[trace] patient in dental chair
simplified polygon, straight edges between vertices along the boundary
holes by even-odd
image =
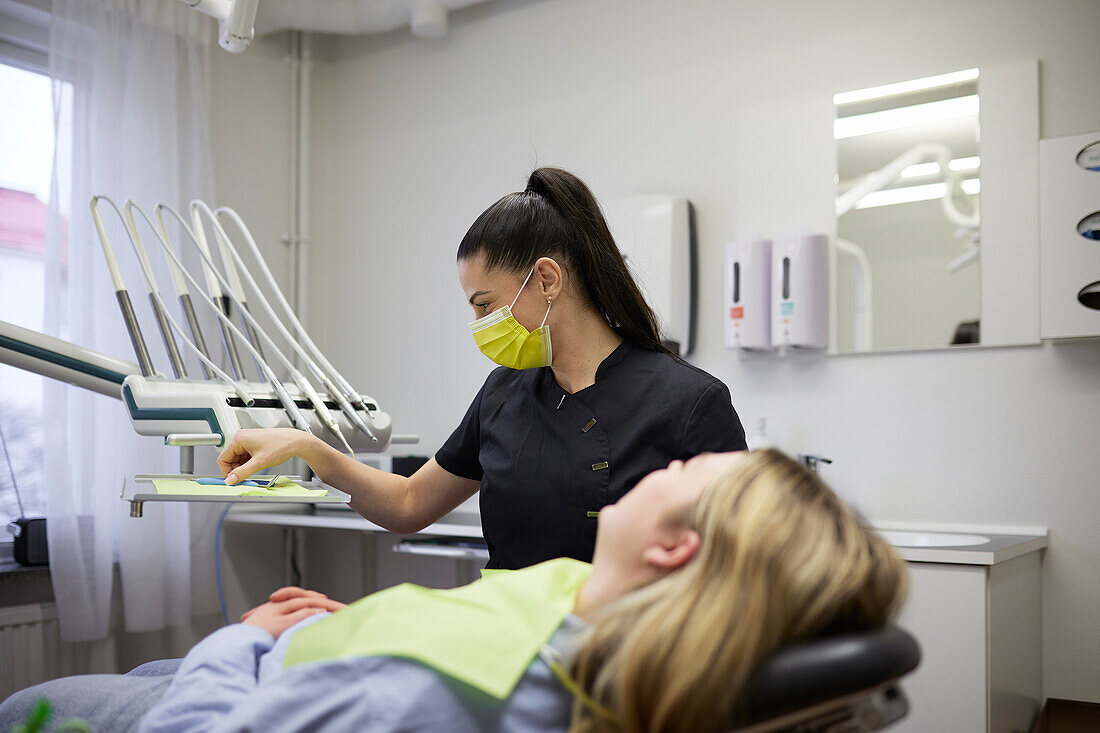
[[[873,629],[887,624],[899,610],[908,583],[904,563],[887,543],[868,530],[818,477],[775,450],[750,453],[704,454],[650,474],[618,502],[601,510],[593,564],[560,558],[523,570],[495,572],[463,588],[440,591],[404,585],[378,592],[346,607],[317,593],[289,587],[201,642],[181,661],[151,663],[124,675],[95,675],[54,680],[16,694],[0,705],[0,732],[20,723],[37,698],[49,698],[59,718],[82,717],[96,730],[182,731],[617,731],[729,731],[745,719],[741,692],[757,667],[780,647],[836,629]]]

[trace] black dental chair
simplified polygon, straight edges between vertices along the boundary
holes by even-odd
[[[909,711],[908,702],[901,690],[899,680],[918,666],[921,655],[916,639],[899,627],[888,627],[877,631],[837,634],[792,646],[777,653],[760,668],[749,683],[746,692],[751,722],[731,733],[860,733],[879,730],[903,718]]]

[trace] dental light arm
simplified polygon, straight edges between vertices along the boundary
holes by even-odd
[[[835,208],[838,217],[853,209],[863,197],[871,193],[884,189],[900,177],[903,171],[911,165],[921,163],[931,159],[937,162],[946,184],[945,194],[942,198],[942,204],[945,215],[952,224],[964,227],[977,227],[980,222],[980,216],[977,212],[970,214],[963,214],[954,203],[954,194],[960,190],[961,175],[950,167],[951,151],[946,145],[931,143],[924,143],[915,146],[880,169],[865,176],[849,190],[837,197]]]
[[[955,204],[955,194],[961,191],[961,174],[950,167],[951,151],[946,145],[935,143],[923,143],[915,146],[878,170],[866,175],[847,191],[837,196],[835,203],[835,216],[839,217],[855,208],[865,196],[884,189],[897,180],[905,169],[912,165],[924,162],[930,159],[937,163],[945,183],[945,190],[941,200],[942,209],[948,221],[957,226],[956,237],[962,240],[969,250],[948,264],[948,270],[955,272],[978,259],[979,254],[977,230],[980,224],[980,211],[976,210],[970,214],[963,214]]]
[[[358,408],[370,415],[370,411],[362,398],[346,379],[337,371],[311,339],[287,301],[265,261],[251,233],[236,211],[228,207],[219,207],[218,212],[230,216],[241,231],[272,293],[283,310],[299,338],[316,360],[325,370],[351,403]]]
[[[162,240],[161,245],[166,255],[174,261],[188,281],[198,290],[202,299],[232,334],[238,337],[260,367],[280,403],[290,418],[293,425],[305,432],[313,434],[308,423],[274,371],[231,320],[223,312],[221,307],[210,297],[201,291],[201,287],[194,278],[185,268],[173,251]],[[163,207],[168,211],[179,217],[178,213],[169,207]],[[197,236],[192,240],[200,250]],[[220,279],[221,275],[214,270],[210,270]],[[203,252],[204,262],[210,259]],[[190,229],[184,228],[187,233],[194,234]]]
[[[181,0],[184,4],[218,20],[219,28],[219,43],[225,50],[236,53],[244,51],[254,36],[253,26],[259,0]]]

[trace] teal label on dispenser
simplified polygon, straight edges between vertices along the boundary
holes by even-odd
[[[783,316],[789,316],[793,314],[794,305],[793,302],[784,302],[780,304],[780,314]]]

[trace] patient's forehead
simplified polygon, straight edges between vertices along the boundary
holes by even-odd
[[[748,451],[738,451],[736,452],[712,453],[699,454],[689,461],[698,472],[707,474],[709,478],[716,478],[733,469],[743,458]]]
[[[683,463],[679,470],[669,470],[661,483],[670,498],[678,502],[694,502],[708,485],[725,475],[735,467],[742,457],[742,453],[708,453],[700,454]]]

